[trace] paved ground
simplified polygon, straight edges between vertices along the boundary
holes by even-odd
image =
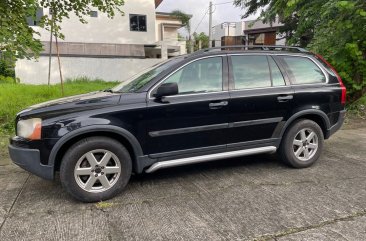
[[[326,142],[324,154],[316,165],[307,169],[297,170],[286,167],[272,156],[259,156],[221,161],[166,170],[151,174],[133,178],[126,191],[113,200],[98,205],[77,203],[64,193],[59,182],[48,182],[27,173],[12,165],[6,165],[7,159],[1,161],[0,174],[0,240],[176,240],[366,240],[366,127],[357,129],[343,130]]]

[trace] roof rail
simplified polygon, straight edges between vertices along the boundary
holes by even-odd
[[[287,50],[301,52],[308,52],[307,50],[299,47],[290,46],[276,45],[234,45],[232,46],[222,46],[210,48],[199,50],[193,53],[194,55],[217,50],[219,51],[226,50],[231,50],[235,49],[242,50],[249,50],[253,49],[267,51],[276,51]]]

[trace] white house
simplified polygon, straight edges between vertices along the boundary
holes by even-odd
[[[178,41],[178,29],[184,26],[180,21],[168,13],[155,12],[162,0],[135,0],[126,2],[122,8],[124,15],[117,15],[112,19],[108,18],[106,14],[94,10],[86,19],[88,24],[82,24],[76,16],[72,15],[61,23],[62,32],[65,36],[64,40],[59,39],[59,52],[61,57],[62,71],[65,79],[83,76],[103,79],[109,81],[121,81],[169,57],[186,53],[185,41]],[[38,61],[30,60],[19,60],[16,65],[16,74],[22,83],[43,84],[48,83],[48,65],[50,49],[50,33],[37,26],[37,19],[28,19],[28,23],[41,34],[40,39],[45,47]],[[57,64],[55,39],[53,38],[51,51],[52,55],[51,74],[51,83],[56,83],[60,81],[58,64]],[[50,14],[49,9],[39,9],[37,17]]]
[[[230,22],[225,22],[220,24],[213,27],[213,46],[236,45],[243,45],[247,44],[252,45],[285,45],[285,40],[282,36],[278,34],[278,28],[283,25],[277,21],[271,24],[266,24],[259,20],[251,20],[253,21]]]

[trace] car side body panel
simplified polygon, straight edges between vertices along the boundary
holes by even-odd
[[[39,167],[25,168],[44,178],[52,179],[57,168],[58,157],[64,153],[63,147],[83,136],[110,134],[119,139],[127,142],[131,146],[135,173],[141,173],[154,164],[159,162],[192,158],[197,161],[201,155],[208,159],[222,153],[237,153],[242,150],[255,149],[258,154],[267,147],[277,149],[286,130],[295,120],[313,114],[323,121],[325,139],[337,131],[343,123],[345,111],[341,101],[341,90],[337,78],[306,52],[302,55],[317,63],[327,77],[327,83],[303,85],[291,85],[292,80],[281,60],[281,55],[274,52],[262,53],[274,59],[283,75],[286,85],[274,87],[234,90],[230,58],[231,52],[220,52],[189,56],[157,76],[141,90],[135,93],[118,93],[98,92],[66,98],[35,106],[18,114],[17,120],[35,117],[42,118],[42,140],[32,141],[17,137],[11,139],[10,151],[17,161],[25,157],[28,149],[34,163],[39,162]],[[171,96],[160,99],[151,98],[150,91],[172,72],[193,61],[214,56],[223,58],[223,91],[182,96]],[[290,97],[282,101],[285,96]],[[24,164],[19,161],[20,166]]]

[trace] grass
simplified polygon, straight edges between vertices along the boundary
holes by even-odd
[[[110,208],[115,204],[108,202],[100,202],[94,205],[99,209],[105,209]]]
[[[352,117],[360,118],[365,119],[366,119],[366,94],[359,99],[347,106],[348,114],[349,115]]]
[[[61,87],[59,84],[50,86],[46,85],[36,85],[14,84],[0,84],[0,135],[9,135],[14,132],[14,119],[16,114],[20,111],[32,105],[62,97],[61,91]],[[105,82],[101,80],[90,80],[86,78],[79,79],[65,81],[64,88],[65,96],[70,96],[110,88],[118,84],[117,82]]]

